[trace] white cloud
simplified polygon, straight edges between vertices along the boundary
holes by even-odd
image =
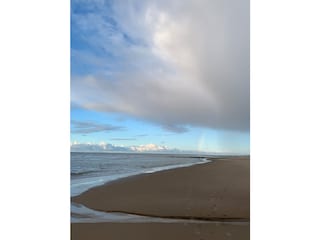
[[[132,146],[129,148],[133,151],[142,152],[148,152],[153,151],[151,152],[157,151],[155,152],[160,151],[166,151],[171,150],[167,148],[169,147],[163,146],[159,146],[155,144],[150,143],[150,144],[136,146]]]
[[[75,141],[70,144],[71,150],[71,152],[124,152],[176,152],[179,150],[175,149],[171,149],[165,146],[162,146],[151,143],[149,144],[135,146],[119,146],[108,143],[100,142],[102,143],[80,143]]]

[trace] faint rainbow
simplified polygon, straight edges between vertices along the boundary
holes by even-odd
[[[205,131],[202,131],[200,136],[198,140],[197,146],[197,150],[199,151],[203,151],[205,149],[203,149],[204,147],[206,135],[204,132]]]

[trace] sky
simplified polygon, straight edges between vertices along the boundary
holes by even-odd
[[[171,152],[195,152],[241,154],[249,154],[250,148],[250,62],[249,19],[249,0],[125,0],[119,1],[97,0],[71,0],[71,151]]]

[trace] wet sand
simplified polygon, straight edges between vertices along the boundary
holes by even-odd
[[[210,223],[137,223],[72,223],[72,239],[181,239],[249,239],[250,197],[250,162],[248,158],[231,158],[229,159],[215,160],[209,163],[136,176],[113,182],[92,189],[71,199],[75,202],[82,204],[92,209],[108,212],[118,212],[138,214],[138,215],[185,219],[195,219],[213,221],[222,221],[243,222],[239,225],[226,222],[222,224]],[[198,237],[199,231],[204,237]]]
[[[193,224],[173,223],[78,223],[72,225],[71,233],[72,239],[83,240],[124,240],[128,239],[137,240],[212,240],[249,240],[249,224],[241,225],[219,224],[211,223],[199,224],[191,223]]]

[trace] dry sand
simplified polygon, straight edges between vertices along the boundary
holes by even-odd
[[[72,224],[72,239],[142,239],[249,239],[250,195],[250,162],[248,158],[235,158],[231,159],[215,160],[211,163],[141,175],[113,182],[90,190],[71,200],[96,210],[110,212],[120,212],[131,213],[149,216],[156,216],[172,218],[177,218],[228,221],[241,221],[240,226],[229,223],[218,224],[214,223],[190,223],[186,224],[180,223],[82,223]]]
[[[233,240],[249,240],[249,224],[241,225],[219,224],[211,223],[199,224],[191,223],[193,224],[173,223],[78,223],[72,225],[72,229],[71,233],[72,239],[83,240],[159,240]]]

